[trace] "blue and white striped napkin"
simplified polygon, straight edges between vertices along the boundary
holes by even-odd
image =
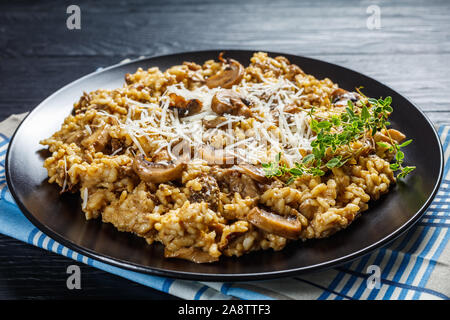
[[[84,256],[65,247],[44,234],[26,219],[15,203],[6,185],[4,161],[10,136],[24,115],[11,117],[0,124],[0,233],[70,258],[77,261],[167,293],[186,299],[335,299],[450,299],[450,251],[447,245],[450,235],[450,179],[448,159],[450,152],[450,126],[440,127],[439,134],[444,147],[446,164],[443,183],[435,199],[421,220],[404,235],[386,247],[378,250],[344,266],[317,273],[284,279],[252,282],[202,282],[178,280],[138,273],[111,266]],[[374,287],[368,281],[373,271],[367,268],[372,265],[379,266],[381,274],[379,285]]]

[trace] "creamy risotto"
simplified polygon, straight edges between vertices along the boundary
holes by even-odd
[[[101,218],[103,222],[111,223],[119,230],[136,234],[151,244],[156,241],[164,244],[166,257],[186,259],[198,263],[218,261],[221,256],[239,256],[252,251],[267,249],[281,250],[290,241],[327,237],[346,227],[367,208],[370,200],[377,200],[395,181],[394,171],[399,170],[402,177],[414,167],[403,167],[403,152],[399,150],[409,143],[401,132],[388,128],[387,116],[392,112],[389,99],[369,99],[360,92],[347,92],[329,79],[318,80],[281,56],[272,58],[265,53],[254,53],[247,67],[232,59],[219,56],[217,61],[206,61],[201,65],[188,61],[162,72],[159,68],[139,69],[133,74],[125,74],[125,86],[112,90],[99,90],[83,94],[57,133],[41,142],[52,153],[45,161],[50,183],[57,183],[63,192],[80,192],[81,207],[87,219]]]

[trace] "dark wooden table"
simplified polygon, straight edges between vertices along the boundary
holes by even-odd
[[[231,0],[149,1],[141,0],[119,1],[54,1],[0,1],[0,121],[12,114],[28,111],[57,89],[99,67],[114,64],[126,58],[159,55],[183,51],[226,48],[236,48],[285,52],[308,56],[339,64],[372,76],[401,92],[422,108],[436,125],[450,124],[450,4],[449,0],[344,1],[250,0]],[[0,299],[71,298],[171,298],[166,295],[107,273],[82,265],[82,290],[67,290],[66,285],[66,269],[73,261],[0,235]],[[81,30],[69,30],[66,25],[67,7],[74,2],[81,8]],[[374,14],[366,11],[370,5],[377,5],[380,10],[381,29],[368,29],[366,20]]]

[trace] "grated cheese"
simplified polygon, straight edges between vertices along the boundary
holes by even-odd
[[[311,150],[310,142],[314,139],[308,120],[308,115],[306,109],[296,113],[288,113],[284,111],[287,106],[292,105],[304,98],[302,89],[286,79],[282,78],[274,80],[263,79],[263,83],[250,83],[243,81],[231,89],[249,101],[254,120],[252,124],[253,128],[243,137],[237,136],[233,130],[233,125],[246,120],[243,116],[224,114],[225,120],[214,128],[205,128],[202,121],[213,119],[218,116],[211,108],[211,100],[220,88],[209,89],[206,85],[190,91],[181,83],[167,87],[166,92],[161,96],[159,104],[151,103],[142,103],[126,98],[129,108],[126,120],[120,122],[117,116],[101,111],[105,115],[115,118],[121,128],[127,132],[136,147],[141,153],[147,154],[139,141],[142,137],[148,141],[154,154],[165,149],[173,161],[177,158],[172,147],[181,141],[187,141],[196,151],[199,147],[211,145],[212,138],[221,134],[226,141],[225,149],[227,153],[254,163],[271,161],[276,153],[281,152],[287,163],[291,165],[295,162],[299,162],[302,158],[300,150]],[[177,112],[169,108],[171,92],[187,100],[198,99],[202,104],[202,110],[194,115],[180,118]]]
[[[88,189],[86,186],[83,190],[83,198],[82,209],[86,209],[88,200]]]

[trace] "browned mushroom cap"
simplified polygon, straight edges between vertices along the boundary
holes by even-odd
[[[209,263],[213,262],[218,261],[218,257],[214,257],[209,254],[209,253],[198,248],[188,247],[190,248],[181,248],[175,251],[170,251],[166,249],[165,250],[164,254],[166,258],[178,258],[187,260],[191,261],[195,263]]]
[[[202,107],[202,102],[196,99],[186,100],[185,98],[174,93],[170,93],[169,95],[170,101],[169,107],[178,109],[178,114],[183,117],[192,115],[201,111]]]
[[[247,220],[257,227],[267,232],[271,233],[290,239],[298,239],[300,235],[301,231],[301,224],[296,217],[284,217],[265,210],[257,207],[255,207],[247,214]]]
[[[240,164],[239,167],[240,171],[248,176],[254,180],[261,183],[266,183],[270,181],[265,175],[262,169],[262,168],[256,166],[251,164]]]
[[[360,95],[354,92],[350,92],[346,90],[341,88],[338,88],[334,90],[331,95],[332,101],[332,103],[336,103],[336,102],[345,100],[349,100],[355,103],[356,102],[359,100],[360,100]]]
[[[245,102],[244,104],[244,99],[237,93],[231,90],[224,89],[217,92],[213,97],[211,102],[211,106],[212,110],[218,114],[222,115],[226,113],[234,115],[240,115],[249,117],[253,114]]]
[[[244,74],[244,67],[240,63],[235,60],[231,59],[227,59],[227,65],[225,69],[214,75],[206,79],[206,84],[210,89],[218,87],[229,89],[234,85],[239,83],[242,79]]]
[[[162,183],[175,180],[181,178],[182,173],[186,166],[186,163],[180,161],[176,163],[166,163],[162,162],[156,163],[148,161],[145,156],[141,154],[135,157],[133,163],[133,169],[140,179],[146,182],[158,183]]]
[[[236,163],[236,159],[237,160],[235,156],[221,149],[215,149],[211,147],[206,146],[202,147],[198,150],[198,151],[200,158],[208,162],[208,164],[227,164],[231,165]]]

